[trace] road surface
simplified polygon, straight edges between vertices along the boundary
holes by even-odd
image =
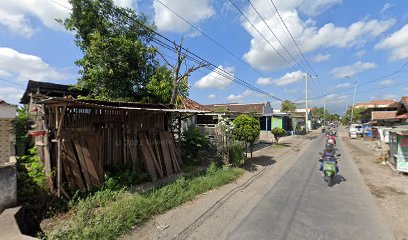
[[[157,216],[123,237],[122,239],[139,239],[143,240],[164,239],[192,239],[196,240],[221,239],[243,239],[247,240],[278,239],[331,239],[354,239],[363,240],[382,239],[386,240],[394,238],[375,203],[357,168],[343,147],[342,143],[338,139],[338,152],[342,154],[340,165],[340,173],[342,181],[329,188],[322,178],[321,174],[318,170],[318,153],[323,149],[324,141],[324,136],[316,131],[306,136],[294,136],[283,138],[281,143],[287,147],[279,148],[267,147],[255,152],[253,159],[249,160],[250,166],[245,167],[248,172],[235,182],[206,193],[179,207]]]
[[[333,187],[329,188],[318,171],[318,152],[323,149],[324,139],[322,134],[313,141],[310,146],[280,180],[270,188],[264,196],[240,222],[226,235],[226,239],[257,239],[360,239],[395,239],[379,211],[368,189],[364,183],[356,167],[348,154],[344,149],[342,143],[338,140],[338,153],[342,154],[340,164],[340,171],[338,181]]]

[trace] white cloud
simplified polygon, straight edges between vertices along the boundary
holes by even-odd
[[[233,102],[242,102],[242,100],[248,97],[263,97],[263,95],[262,94],[258,94],[252,91],[253,90],[246,90],[242,92],[243,93],[237,95],[231,94],[227,97],[227,100]]]
[[[161,0],[161,2],[167,6],[180,15],[188,21],[195,25],[196,25],[209,18],[215,14],[215,10],[211,5],[209,0]],[[188,32],[191,30],[191,26],[185,22],[164,6],[156,0],[154,0],[153,5],[155,13],[154,17],[154,21],[159,31],[164,31],[182,33]]]
[[[230,94],[227,98],[228,101],[235,102],[240,102],[244,97],[244,96],[240,94],[238,95]]]
[[[357,51],[355,55],[359,58],[363,57],[366,53],[366,50],[360,50],[358,51]]]
[[[0,70],[3,74],[14,75],[18,81],[21,81],[31,79],[39,81],[54,80],[64,80],[70,78],[69,74],[65,73],[50,66],[46,63],[38,56],[21,53],[13,49],[9,48],[0,47]]]
[[[0,77],[8,77],[12,75],[10,72],[0,69]]]
[[[304,1],[296,1],[280,1],[276,3],[281,15],[297,42],[301,50],[305,53],[321,48],[333,47],[340,48],[347,48],[364,45],[367,41],[371,40],[387,30],[395,23],[395,19],[381,20],[364,20],[355,22],[347,27],[341,27],[337,26],[332,23],[328,23],[319,28],[315,22],[309,19],[305,21],[301,19],[298,12]],[[288,65],[244,18],[241,18],[243,27],[249,32],[252,37],[250,44],[250,50],[243,56],[246,61],[253,66],[262,70],[272,70],[283,67]],[[279,24],[276,12],[271,10],[271,8],[266,5],[264,0],[254,0],[253,3],[275,34],[280,37],[280,41],[282,42],[295,58],[300,58],[299,53],[294,46],[292,41],[285,29]],[[257,28],[282,55],[287,55],[282,47],[269,30],[262,20],[250,6],[245,9],[245,14]],[[328,1],[333,4],[326,5],[326,1],[313,1],[309,0],[309,4],[312,2],[326,9],[339,1]],[[287,61],[291,63],[294,62],[288,57],[286,57]]]
[[[346,88],[351,86],[351,84],[346,82],[344,83],[340,83],[335,86],[335,88]]]
[[[37,18],[45,26],[52,29],[61,30],[65,29],[54,19],[64,19],[70,16],[69,15],[71,6],[67,0],[50,1],[18,0],[7,1],[2,0],[0,3],[0,24],[4,25],[11,31],[25,37],[30,37],[35,33],[36,29],[33,25],[30,20],[31,17]],[[118,5],[124,7],[131,7],[133,0],[113,0]]]
[[[232,67],[224,67],[221,65],[216,68],[218,69],[213,71],[196,82],[195,86],[199,88],[215,88],[224,89],[228,87],[233,83],[230,79],[220,75],[216,72],[226,72],[233,76],[234,76],[234,68]]]
[[[216,95],[214,94],[209,94],[208,97],[210,99],[212,99],[216,98]]]
[[[384,4],[382,9],[381,10],[381,14],[385,14],[383,13],[385,12],[391,8],[392,7],[394,6],[388,2]]]
[[[389,49],[391,52],[390,56],[390,60],[394,61],[396,60],[407,59],[408,57],[408,24],[406,24],[400,29],[378,43],[375,47],[375,48],[380,49]]]
[[[358,73],[371,69],[375,68],[377,65],[373,62],[363,62],[359,61],[351,65],[338,67],[333,69],[330,73],[331,73],[333,77],[338,79],[347,77],[348,76],[354,76]]]
[[[261,77],[257,79],[256,83],[260,85],[269,85],[273,84],[273,80],[274,79],[270,78]]]
[[[300,71],[296,71],[294,72],[290,72],[285,74],[285,75],[278,79],[266,78],[262,78],[264,77],[258,78],[258,79],[256,83],[260,85],[269,85],[274,84],[278,86],[282,86],[297,82],[298,81],[302,79],[306,75],[302,72]]]
[[[315,56],[312,59],[312,61],[317,62],[323,62],[329,60],[329,58],[332,56],[329,54],[319,54]]]
[[[22,89],[11,87],[1,87],[0,90],[0,99],[1,99],[11,104],[18,104],[22,95],[23,95],[24,89]]]
[[[301,3],[299,7],[299,10],[303,13],[310,16],[316,16],[335,5],[339,4],[343,1],[341,0],[304,0],[299,2],[301,2]]]
[[[395,82],[393,80],[389,79],[385,80],[383,80],[379,82],[379,85],[382,86],[389,86],[393,84]]]
[[[393,94],[386,94],[382,96],[382,99],[396,99],[397,95]]]

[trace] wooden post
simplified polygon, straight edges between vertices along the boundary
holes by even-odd
[[[64,105],[62,113],[59,112],[59,108],[55,106],[56,119],[57,135],[56,133],[57,147],[57,197],[61,197],[62,174],[62,164],[61,160],[62,156],[61,147],[61,139],[60,137],[61,129],[63,122],[66,109],[66,105],[65,107]]]
[[[45,132],[45,134],[43,138],[44,144],[43,148],[44,160],[45,172],[50,190],[53,191],[54,191],[53,180],[52,181],[51,170],[51,165],[49,147],[48,128],[47,123],[45,117],[45,110],[46,112],[45,106],[46,105],[42,104],[42,108],[43,114],[42,119],[43,129]]]

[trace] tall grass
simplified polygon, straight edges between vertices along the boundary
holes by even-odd
[[[87,198],[77,201],[72,207],[73,216],[62,226],[58,226],[58,229],[51,230],[45,233],[46,237],[50,239],[115,239],[127,231],[133,226],[141,223],[153,216],[180,205],[185,202],[193,199],[196,195],[207,191],[233,181],[244,172],[238,168],[217,168],[212,164],[204,174],[189,178],[181,177],[174,182],[143,194],[132,194],[124,190],[119,190],[115,191],[108,189],[102,190]]]

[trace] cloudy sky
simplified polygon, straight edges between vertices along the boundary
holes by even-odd
[[[218,67],[217,71],[202,69],[190,77],[190,98],[202,103],[247,102],[271,101],[276,107],[278,102],[262,93],[246,88],[224,77],[227,73],[248,83],[265,93],[271,94],[279,98],[302,102],[305,97],[305,73],[312,75],[309,85],[310,106],[321,106],[325,98],[328,108],[334,112],[341,113],[352,100],[353,84],[357,78],[357,102],[375,99],[398,99],[403,95],[408,95],[408,5],[405,0],[386,1],[376,0],[224,0],[114,0],[117,5],[133,8],[136,12],[144,12],[156,25],[160,33],[172,40],[179,41],[184,36],[184,47]],[[18,103],[28,79],[71,84],[76,82],[78,70],[74,63],[82,54],[73,42],[73,33],[64,30],[55,20],[69,16],[70,5],[67,0],[0,0],[0,98],[12,103]],[[171,59],[174,53],[163,51]]]

